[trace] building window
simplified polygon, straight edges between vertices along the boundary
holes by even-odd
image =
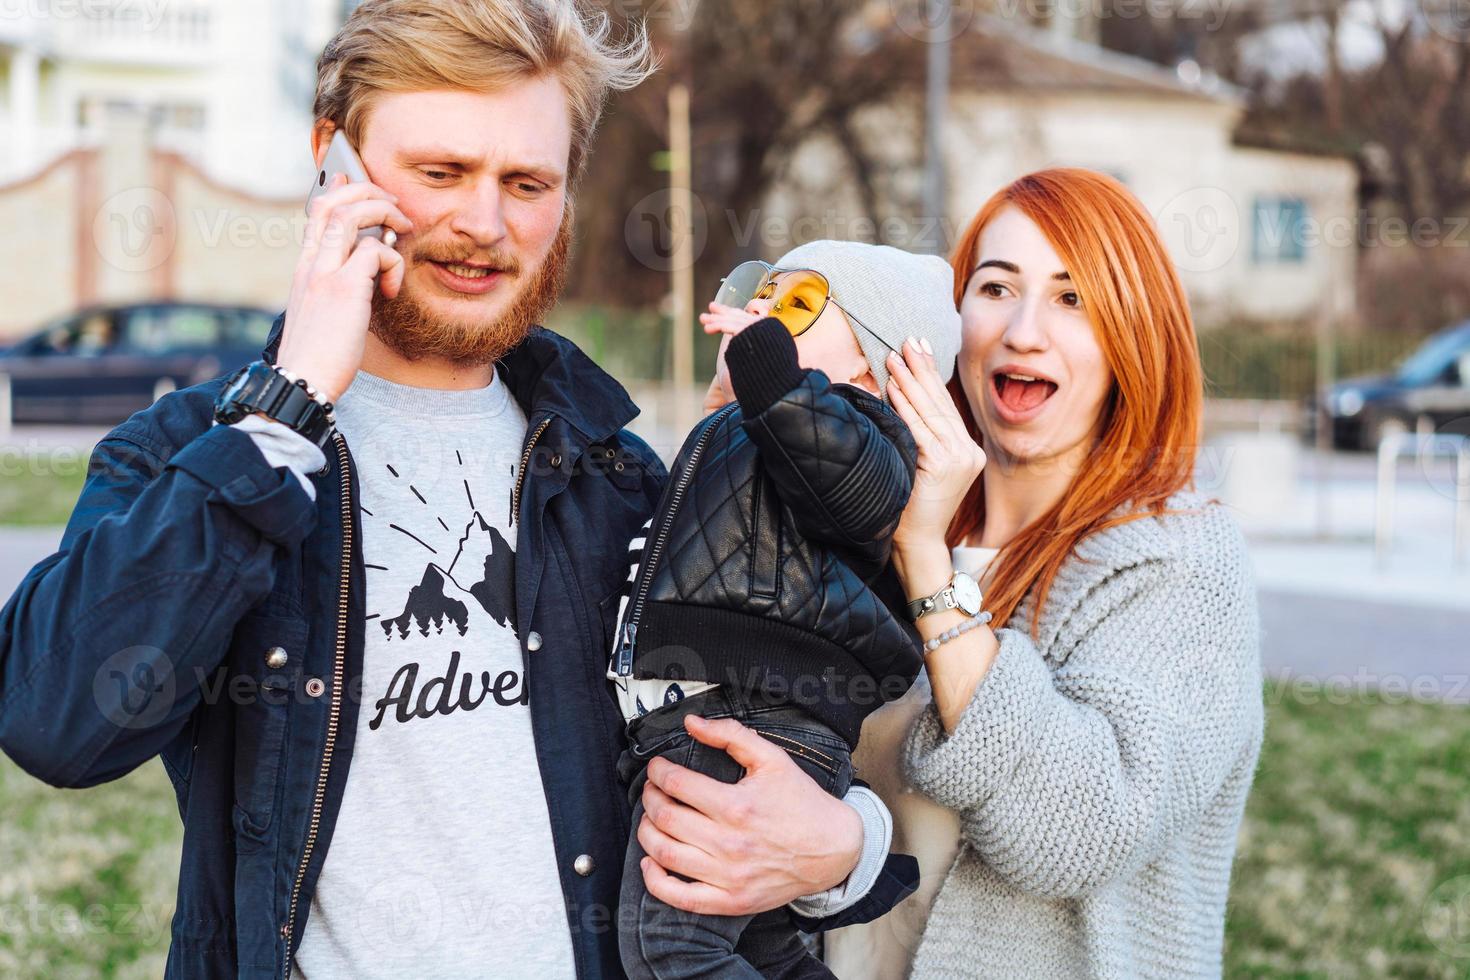
[[[1300,263],[1305,260],[1307,209],[1305,199],[1289,197],[1258,197],[1255,201],[1252,246],[1252,259],[1257,264]]]

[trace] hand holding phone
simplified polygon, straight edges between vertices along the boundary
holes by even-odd
[[[356,152],[341,128],[335,130],[306,201],[306,212],[310,216],[313,201],[324,194],[336,175],[344,174],[348,183],[370,183],[369,177]],[[368,236],[377,238],[391,248],[396,244],[397,234],[393,229],[376,225],[359,229],[358,238]]]
[[[335,402],[350,384],[360,366],[375,292],[394,299],[402,288],[405,269],[404,257],[383,241],[412,232],[413,224],[396,205],[396,197],[369,181],[346,140],[338,130],[331,145],[340,147],[333,163],[330,145],[308,203],[309,223],[293,279],[277,363],[308,381]],[[348,171],[359,173],[363,179],[353,180]]]

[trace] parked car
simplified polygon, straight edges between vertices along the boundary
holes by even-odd
[[[33,335],[0,352],[0,371],[11,376],[12,418],[17,423],[59,423],[113,425],[152,403],[160,392],[201,382],[235,369],[256,358],[277,314],[269,310],[241,306],[168,301],[89,307],[53,320]]]
[[[1339,449],[1376,449],[1382,437],[1390,431],[1414,431],[1421,418],[1427,418],[1434,431],[1470,435],[1470,320],[1432,335],[1391,373],[1347,378],[1327,388],[1322,396],[1322,406],[1331,425],[1332,444]]]

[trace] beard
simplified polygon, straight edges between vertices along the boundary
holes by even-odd
[[[389,349],[410,362],[433,357],[459,365],[480,365],[496,362],[525,339],[553,307],[564,285],[572,231],[572,209],[569,202],[554,242],[540,265],[523,278],[520,261],[511,253],[498,250],[491,253],[487,262],[513,283],[522,281],[507,310],[492,319],[446,319],[429,312],[406,283],[397,296],[390,300],[375,290],[368,329]],[[468,256],[448,254],[447,249],[428,247],[414,252],[413,263],[462,261]]]

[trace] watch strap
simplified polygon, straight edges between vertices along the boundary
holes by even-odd
[[[957,607],[952,581],[933,595],[912,600],[908,604],[907,609],[910,620],[916,620],[923,616],[941,609],[951,609]]]
[[[232,424],[253,413],[258,413],[291,428],[319,447],[324,447],[335,427],[332,404],[310,389],[307,383],[264,361],[257,361],[243,368],[227,382],[215,407],[215,418],[223,424]]]
[[[959,609],[969,615],[973,615],[979,612],[979,608],[972,610],[965,607],[958,594],[957,587],[962,580],[972,581],[967,573],[956,570],[947,584],[931,596],[917,598],[908,602],[907,611],[910,620],[915,621],[924,616],[935,612],[953,609]]]

